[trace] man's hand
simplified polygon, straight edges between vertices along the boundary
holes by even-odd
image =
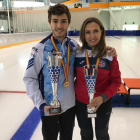
[[[95,107],[94,111],[93,112],[95,113],[99,107],[103,102],[103,98],[100,96],[93,98],[89,104],[87,105],[89,109],[90,108]]]
[[[107,46],[107,49],[111,51],[108,52],[108,55],[113,57],[117,57],[116,49],[112,47]]]
[[[45,106],[44,108],[44,112],[50,116],[54,115],[58,115],[62,113],[51,114],[49,113],[49,109],[54,108],[54,106]]]

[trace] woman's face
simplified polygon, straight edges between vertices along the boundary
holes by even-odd
[[[93,48],[100,40],[100,39],[102,32],[98,24],[94,22],[90,23],[88,23],[85,28],[85,39],[89,47]]]

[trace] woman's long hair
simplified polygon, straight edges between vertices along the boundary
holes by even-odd
[[[105,40],[105,30],[103,25],[100,20],[94,17],[90,17],[88,18],[84,21],[80,30],[80,39],[82,43],[82,47],[79,47],[78,49],[80,53],[84,52],[84,48],[85,50],[84,46],[88,45],[85,39],[85,29],[87,24],[94,22],[98,24],[100,28],[102,33],[101,34],[100,40],[99,41],[95,47],[93,47],[91,53],[95,52],[96,50],[96,55],[95,57],[99,58],[106,55],[107,54],[107,50]]]

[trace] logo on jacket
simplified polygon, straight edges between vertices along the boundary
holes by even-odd
[[[100,60],[99,65],[100,69],[101,68],[105,67],[106,63],[102,60]]]
[[[52,54],[55,54],[56,52],[55,48],[54,50],[53,48],[51,51]]]
[[[33,46],[31,54],[33,57],[33,59],[36,55],[38,51],[38,49],[34,47]]]
[[[78,63],[81,64],[82,64],[86,61],[82,61],[80,62]]]

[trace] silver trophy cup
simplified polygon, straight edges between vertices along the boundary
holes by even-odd
[[[49,109],[50,114],[61,113],[61,106],[60,102],[57,98],[58,83],[59,79],[60,69],[62,57],[61,58],[61,53],[59,52],[48,52],[47,59],[49,71],[51,82],[53,94],[53,99],[50,103],[50,105],[54,106],[54,108]]]
[[[84,66],[84,75],[86,83],[88,94],[89,102],[93,99],[95,92],[95,84],[96,80],[97,70],[93,68],[91,69],[90,69],[86,66]],[[87,108],[87,117],[90,118],[97,117],[97,115],[98,114],[94,113],[93,112],[95,108],[96,107],[91,107],[93,108],[88,109],[90,108]]]

